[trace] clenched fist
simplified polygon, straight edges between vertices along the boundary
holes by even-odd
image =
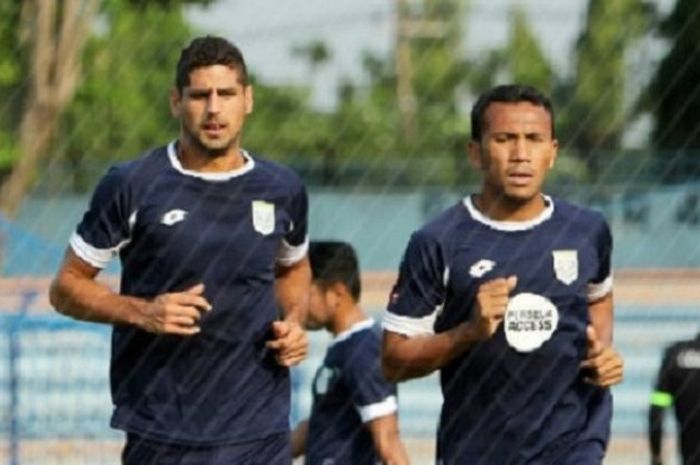
[[[162,294],[142,306],[138,326],[149,332],[159,334],[170,334],[186,336],[197,334],[200,330],[199,323],[202,312],[211,310],[211,305],[203,295],[204,285],[200,283],[184,291]]]
[[[484,282],[479,287],[477,293],[470,323],[475,335],[478,340],[485,340],[490,338],[495,332],[504,319],[505,314],[508,304],[510,294],[515,288],[517,284],[517,276],[510,276],[507,278],[499,278]]]

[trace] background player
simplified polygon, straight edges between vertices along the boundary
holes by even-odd
[[[438,435],[438,461],[441,465],[468,464],[600,464],[608,441],[611,413],[611,397],[607,387],[622,380],[622,360],[611,347],[613,306],[610,258],[612,242],[608,227],[601,215],[541,194],[544,178],[554,164],[558,149],[550,100],[529,86],[510,85],[494,87],[482,95],[472,109],[472,138],[469,148],[470,160],[483,176],[481,191],[450,208],[413,234],[406,250],[384,320],[383,365],[388,378],[398,380],[422,376],[440,368],[444,399]]]
[[[293,448],[295,457],[305,453],[306,465],[321,465],[331,463],[337,465],[374,465],[378,463],[401,465],[409,463],[404,447],[400,440],[397,413],[396,386],[387,382],[381,372],[380,360],[381,328],[372,319],[367,317],[359,306],[361,288],[357,257],[351,245],[340,242],[311,242],[309,253],[313,277],[307,326],[311,329],[324,328],[334,335],[322,365],[317,371],[313,385],[313,404],[310,418],[297,426],[293,433]]]
[[[651,404],[649,414],[649,439],[652,461],[652,465],[662,465],[662,459],[663,418],[666,410],[673,405],[678,427],[678,434],[680,449],[684,465],[700,465],[700,334],[694,339],[677,342],[666,349],[655,388],[651,398]]]
[[[242,52],[221,37],[197,38],[183,51],[177,65],[176,84],[170,95],[172,113],[182,125],[178,140],[152,150],[133,161],[113,167],[98,184],[87,212],[78,226],[51,289],[51,301],[58,311],[79,319],[113,324],[111,385],[114,408],[112,426],[128,432],[123,464],[291,464],[288,425],[290,387],[287,368],[304,358],[308,345],[302,326],[308,302],[310,271],[307,258],[307,196],[301,181],[290,170],[245,152],[240,146],[244,123],[254,104]],[[94,280],[100,271],[116,253],[122,262],[121,289],[119,295]],[[275,288],[284,319],[279,322]]]

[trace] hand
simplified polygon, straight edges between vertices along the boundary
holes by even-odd
[[[298,364],[306,357],[308,349],[308,340],[305,332],[299,323],[295,321],[273,321],[272,328],[273,339],[265,343],[268,348],[276,351],[275,358],[279,364],[286,367],[290,367]]]
[[[581,368],[588,371],[587,376],[583,377],[585,381],[591,384],[602,387],[608,387],[620,383],[623,379],[623,361],[621,357],[612,347],[604,346],[597,336],[595,329],[591,324],[587,328],[588,349],[586,359],[581,364]]]
[[[503,321],[509,300],[509,294],[513,291],[517,284],[517,276],[511,276],[507,278],[499,278],[484,282],[479,287],[477,292],[475,305],[470,324],[475,334],[477,340],[485,340],[490,338],[496,331],[498,327]]]
[[[161,294],[151,301],[147,302],[142,309],[138,326],[149,332],[159,334],[171,334],[187,336],[195,334],[200,331],[199,323],[202,312],[211,310],[211,306],[203,295],[204,285],[200,283],[182,292]]]

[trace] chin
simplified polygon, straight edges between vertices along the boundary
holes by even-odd
[[[198,144],[209,157],[213,158],[217,158],[226,155],[231,146],[233,145],[231,141],[209,141],[198,139]]]
[[[513,205],[525,205],[533,201],[538,198],[541,194],[538,192],[533,193],[511,192],[503,192],[503,199],[507,202]]]

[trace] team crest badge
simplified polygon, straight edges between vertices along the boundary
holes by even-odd
[[[564,284],[569,285],[573,283],[578,277],[578,258],[576,250],[553,250],[553,266],[556,278]]]
[[[275,205],[272,203],[260,200],[254,200],[252,203],[252,220],[254,229],[258,232],[264,235],[269,235],[275,230]]]

